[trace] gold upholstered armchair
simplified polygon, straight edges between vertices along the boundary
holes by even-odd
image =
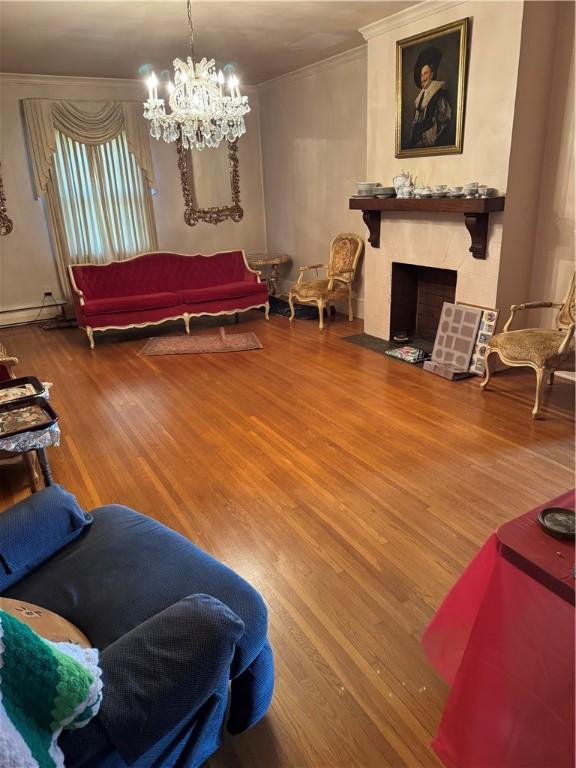
[[[358,263],[364,247],[364,243],[361,237],[353,233],[341,233],[334,238],[331,243],[329,261],[327,265],[319,264],[300,267],[298,279],[289,292],[290,322],[294,319],[295,311],[293,302],[317,304],[319,312],[319,329],[323,329],[324,308],[329,309],[334,302],[347,299],[349,320],[353,320],[352,301],[352,283],[354,279]],[[306,271],[315,270],[318,278],[318,269],[327,269],[326,278],[304,282],[304,275]]]
[[[574,335],[576,318],[575,301],[575,277],[573,273],[566,299],[563,303],[543,302],[531,302],[511,306],[511,314],[502,331],[491,338],[485,351],[485,378],[480,387],[485,390],[491,377],[490,358],[495,353],[507,366],[527,366],[536,370],[536,394],[532,415],[535,419],[539,414],[542,388],[546,377],[552,385],[555,370],[574,370],[575,360],[575,348]],[[510,327],[516,313],[521,310],[538,308],[559,308],[554,329],[535,328],[510,331]]]

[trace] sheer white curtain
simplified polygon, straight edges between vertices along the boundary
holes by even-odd
[[[155,185],[148,130],[139,102],[61,101],[38,99],[24,99],[23,106],[30,156],[35,198],[45,197],[62,293],[70,298],[66,267],[71,263],[122,259],[142,251],[157,249],[157,239],[152,206],[151,191]]]
[[[64,248],[67,263],[103,262],[128,258],[140,252],[156,249],[156,239],[150,191],[143,173],[129,149],[124,131],[110,141],[97,144],[83,144],[56,130],[56,150],[53,157],[53,171],[47,183],[48,201],[60,232],[60,246]]]

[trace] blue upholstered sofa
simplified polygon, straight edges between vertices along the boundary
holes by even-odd
[[[272,697],[274,673],[272,654],[267,638],[267,610],[261,597],[246,581],[172,530],[124,506],[108,505],[87,514],[80,509],[73,497],[56,485],[28,498],[0,514],[0,595],[39,604],[69,619],[99,648],[105,694],[98,716],[83,729],[64,733],[59,741],[65,753],[67,768],[123,768],[128,765],[140,768],[192,768],[200,765],[219,747],[223,726],[234,735],[254,725],[265,714]]]

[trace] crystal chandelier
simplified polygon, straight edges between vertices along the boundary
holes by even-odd
[[[242,136],[246,131],[244,117],[250,110],[247,97],[241,95],[238,78],[233,74],[226,80],[222,71],[216,73],[214,60],[202,59],[199,63],[194,61],[194,36],[191,12],[191,0],[187,0],[187,7],[191,53],[186,62],[179,59],[174,60],[174,82],[167,82],[169,113],[166,113],[164,99],[158,97],[158,79],[154,73],[147,79],[148,99],[144,103],[144,117],[151,122],[150,133],[153,138],[174,143],[180,134],[184,148],[202,149],[218,147],[223,140],[231,142]],[[227,87],[228,95],[223,92]]]

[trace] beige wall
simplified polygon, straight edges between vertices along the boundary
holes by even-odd
[[[556,77],[553,65],[558,7],[563,3],[530,1],[524,4],[521,44],[508,175],[507,196],[498,280],[497,303],[505,317],[511,304],[526,301],[529,295],[534,261],[534,250],[540,206],[549,203],[541,198],[541,189],[547,128],[550,118],[550,88]],[[538,66],[534,66],[534,51],[538,51]],[[524,324],[530,318],[522,317]]]
[[[327,262],[330,241],[338,232],[351,231],[366,236],[360,214],[348,210],[348,199],[355,190],[354,182],[365,178],[366,160],[366,52],[362,48],[269,82],[259,88],[260,101],[265,202],[268,248],[270,252],[282,252],[293,256],[292,270],[284,275],[284,287],[296,279],[299,265]],[[357,299],[356,314],[363,315],[361,290],[362,281],[360,276],[356,285]]]
[[[429,3],[399,13],[365,29],[368,40],[368,147],[367,172],[371,179],[388,184],[399,170],[407,170],[421,182],[428,184],[461,184],[474,180],[506,192],[512,135],[518,66],[520,53],[523,6],[522,2],[469,2]],[[463,153],[456,155],[395,159],[395,93],[396,41],[460,19],[472,17]],[[504,214],[491,214],[487,260],[474,259],[469,252],[470,240],[461,215],[412,215],[390,214],[382,217],[381,249],[368,248],[366,263],[365,329],[367,333],[385,338],[389,336],[391,265],[393,261],[458,270],[457,300],[493,306],[496,302]]]
[[[574,152],[575,92],[574,63],[574,32],[575,8],[573,3],[563,2],[558,4],[554,59],[549,89],[549,100],[546,112],[547,121],[541,181],[538,200],[539,206],[534,251],[534,259],[529,296],[531,300],[563,301],[574,268],[575,246]],[[553,321],[553,311],[542,311],[538,319],[544,324]]]
[[[144,89],[139,81],[58,78],[0,75],[0,159],[8,209],[15,225],[11,235],[0,237],[0,325],[35,319],[46,287],[59,299],[59,285],[42,200],[34,200],[21,114],[20,99],[37,98],[108,100],[142,100]],[[183,202],[175,146],[151,140],[158,192],[153,199],[160,248],[186,252],[193,250],[208,253],[233,247],[256,251],[265,250],[265,234],[263,208],[258,103],[257,93],[253,90],[249,94],[252,110],[247,119],[247,133],[239,142],[241,199],[245,217],[240,223],[200,224],[191,229],[183,221]],[[41,317],[50,316],[47,310]]]
[[[564,300],[570,280],[575,268],[575,246],[574,151],[575,137],[574,133],[575,111],[574,44],[575,8],[573,3],[563,2],[557,4],[557,20],[554,46],[555,52],[549,88],[549,100],[546,111],[547,121],[539,198],[539,214],[537,220],[529,298],[533,301],[548,300],[559,302]],[[534,325],[549,326],[554,322],[556,310],[532,311]],[[576,373],[562,372],[558,376],[576,379]]]

